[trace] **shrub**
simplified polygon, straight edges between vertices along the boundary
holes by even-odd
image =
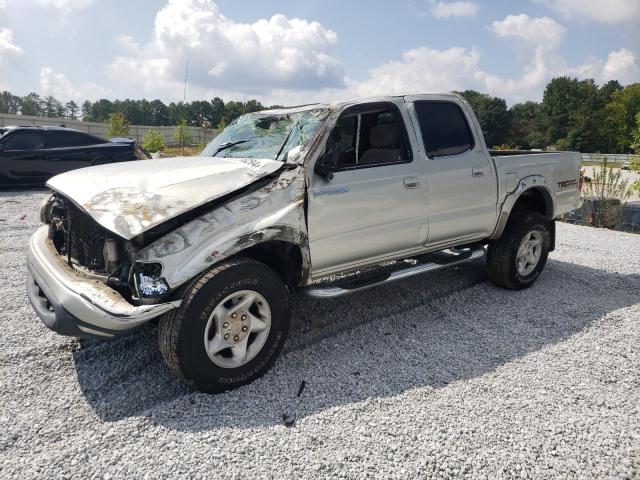
[[[125,137],[129,136],[129,123],[124,113],[120,112],[116,112],[109,115],[108,126],[108,138],[121,137]]]
[[[606,157],[598,170],[595,170],[591,182],[587,183],[587,193],[589,197],[589,220],[593,227],[614,229],[621,222],[625,205],[631,194],[627,180],[622,179],[622,172],[608,167]]]
[[[143,139],[143,148],[152,153],[162,151],[164,151],[165,147],[165,138],[164,134],[160,131],[156,130],[149,130],[144,134]]]

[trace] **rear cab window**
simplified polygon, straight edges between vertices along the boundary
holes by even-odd
[[[424,144],[425,150],[430,158],[434,158],[461,154],[474,148],[475,142],[468,122],[465,115],[460,106],[455,103],[447,101],[416,101],[414,105]]]

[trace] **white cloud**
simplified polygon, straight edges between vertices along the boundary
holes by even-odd
[[[534,0],[540,3],[544,3],[548,5],[566,18],[573,18],[578,17],[609,24],[629,23],[629,24],[640,21],[640,0]]]
[[[618,80],[622,83],[630,83],[640,81],[640,66],[634,53],[627,49],[623,48],[609,54],[607,61],[603,67],[601,77],[601,81]]]
[[[590,59],[588,62],[573,68],[567,69],[566,73],[579,78],[592,78],[601,84],[611,80],[617,80],[623,84],[627,84],[640,81],[640,64],[635,54],[628,49],[622,48],[622,49],[610,52],[606,60],[595,58]]]
[[[126,44],[127,53],[115,59],[109,68],[111,81],[118,82],[124,78],[127,83],[142,90],[160,87],[163,91],[175,91],[183,81],[185,65],[189,59],[189,82],[191,87],[198,89],[233,88],[257,95],[275,88],[300,89],[342,86],[344,79],[342,66],[333,53],[337,40],[337,35],[317,22],[277,15],[251,23],[239,23],[225,17],[212,0],[170,0],[156,15],[152,39],[142,47],[121,37],[120,42]]]
[[[523,72],[520,76],[511,78],[481,69],[481,52],[476,48],[468,49],[457,47],[441,50],[423,47],[404,52],[402,60],[389,62],[371,71],[369,77],[361,82],[349,81],[347,90],[330,92],[336,98],[369,96],[418,92],[448,92],[454,90],[474,89],[506,99],[509,104],[529,100],[540,100],[546,84],[555,76],[568,75],[584,78],[592,78],[601,83],[617,78],[622,84],[640,81],[640,66],[634,53],[626,49],[611,52],[606,60],[595,58],[582,65],[571,67],[559,53],[558,48],[566,32],[564,27],[549,17],[532,18],[526,15],[510,15],[500,21],[495,22],[489,27],[498,37],[519,40],[518,48],[524,53]]]
[[[70,13],[70,12],[83,9],[93,4],[95,0],[36,0],[39,5],[46,7],[54,8],[59,10],[64,13]]]
[[[8,64],[10,60],[20,56],[23,54],[23,50],[13,42],[13,32],[11,29],[5,28],[0,27],[0,67]]]
[[[475,49],[467,49],[459,47],[454,47],[444,50],[433,49],[426,47],[422,47],[404,52],[402,60],[388,62],[372,70],[368,80],[361,82],[350,82],[349,89],[357,96],[369,96],[418,92],[445,92],[467,88],[478,68],[479,52]]]
[[[432,15],[436,18],[444,18],[466,16],[475,16],[479,9],[479,7],[476,3],[469,1],[461,1],[447,2],[439,1],[438,3],[434,3],[430,10]]]
[[[62,101],[75,100],[75,101],[94,100],[101,98],[108,97],[114,93],[111,90],[93,83],[86,83],[77,85],[73,83],[64,75],[56,72],[50,67],[43,67],[40,72],[40,90],[43,95],[52,95]]]
[[[525,14],[518,15],[508,15],[504,20],[494,21],[490,29],[497,35],[504,38],[511,37],[518,38],[528,43],[544,49],[553,49],[559,45],[566,31],[564,27],[554,20],[548,17],[532,18]]]

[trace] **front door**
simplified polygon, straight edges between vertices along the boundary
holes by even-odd
[[[328,140],[326,150],[336,158],[337,168],[331,181],[312,173],[309,190],[309,229],[310,249],[314,274],[340,270],[421,247],[427,238],[427,190],[424,162],[413,157],[413,150],[401,110],[393,102],[382,102],[351,107],[342,114]]]
[[[0,183],[4,185],[42,185],[48,178],[46,162],[44,156],[44,132],[37,130],[29,130],[25,129],[9,133],[3,143],[3,149],[0,153]]]

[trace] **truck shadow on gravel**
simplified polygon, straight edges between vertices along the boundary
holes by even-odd
[[[80,387],[88,403],[103,421],[115,421],[134,416],[145,417],[167,428],[185,431],[202,431],[223,428],[249,428],[267,425],[292,425],[310,415],[341,405],[394,396],[415,388],[441,388],[453,382],[480,376],[529,353],[560,342],[584,330],[607,314],[638,302],[637,291],[640,275],[624,275],[551,260],[535,287],[523,292],[508,292],[488,285],[482,264],[469,264],[462,267],[329,301],[316,301],[300,297],[295,302],[292,329],[285,351],[272,370],[254,383],[234,391],[218,395],[205,395],[184,386],[169,374],[158,351],[155,326],[149,326],[129,336],[109,341],[85,341],[73,357]]]

